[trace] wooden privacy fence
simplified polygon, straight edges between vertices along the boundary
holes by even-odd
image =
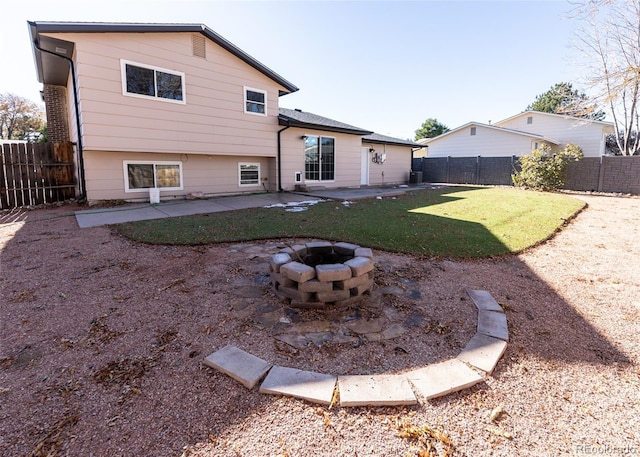
[[[15,143],[1,144],[0,159],[0,209],[4,209],[67,200],[76,196],[76,191],[74,161],[74,150],[72,142],[64,143]]]

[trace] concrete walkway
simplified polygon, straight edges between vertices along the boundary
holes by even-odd
[[[280,205],[285,206],[302,206],[315,203],[322,200],[355,200],[365,198],[386,198],[401,195],[412,190],[433,188],[427,185],[413,185],[411,186],[376,187],[333,189],[314,190],[302,193],[280,192],[218,197],[193,200],[177,200],[155,204],[134,204],[105,208],[99,208],[79,211],[75,213],[78,224],[82,228],[92,227],[138,221],[203,214],[225,211]]]

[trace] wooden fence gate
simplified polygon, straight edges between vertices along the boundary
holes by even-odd
[[[0,152],[0,209],[5,209],[67,200],[76,196],[74,157],[74,150],[72,142],[64,143],[16,143],[2,144]]]

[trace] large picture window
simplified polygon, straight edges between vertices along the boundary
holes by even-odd
[[[151,188],[159,188],[162,190],[182,190],[182,166],[180,162],[153,162],[131,161],[124,161],[125,185],[125,192],[135,192]]]
[[[306,136],[304,141],[305,151],[305,179],[311,181],[331,181],[335,180],[335,139],[330,137],[310,136]]]
[[[245,113],[255,114],[262,115],[266,115],[266,100],[267,94],[265,91],[244,87],[245,101]]]
[[[173,102],[184,103],[185,101],[184,73],[177,72],[144,65],[121,60],[122,69],[123,91],[125,95],[141,97],[149,97]]]
[[[239,186],[254,186],[260,184],[260,163],[239,163]]]

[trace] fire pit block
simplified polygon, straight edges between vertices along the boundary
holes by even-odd
[[[290,262],[281,266],[280,271],[282,275],[290,279],[299,283],[302,283],[315,278],[316,274],[316,270],[309,266],[299,262]]]
[[[312,242],[306,243],[307,252],[311,254],[328,254],[333,252],[333,246],[330,242],[322,241],[318,241],[316,242]]]
[[[351,256],[355,256],[355,250],[360,248],[360,246],[354,244],[342,242],[335,243],[333,247],[334,251],[338,254]]]
[[[272,273],[274,272],[279,273],[281,266],[288,263],[292,260],[291,256],[287,253],[279,253],[272,256],[270,264],[270,269]]]
[[[374,269],[374,264],[373,260],[365,257],[354,257],[354,258],[345,262],[345,265],[349,267],[352,271],[354,277],[361,276]]]
[[[374,283],[374,263],[372,250],[350,243],[341,242],[333,244],[326,241],[315,241],[289,247],[272,256],[270,266],[272,287],[275,294],[292,306],[301,308],[324,309],[333,306],[339,307],[351,305],[363,299],[365,294],[370,292]]]
[[[332,264],[324,265],[320,264],[315,267],[317,277],[320,282],[326,282],[341,281],[352,278],[352,270],[348,265],[344,264]]]

